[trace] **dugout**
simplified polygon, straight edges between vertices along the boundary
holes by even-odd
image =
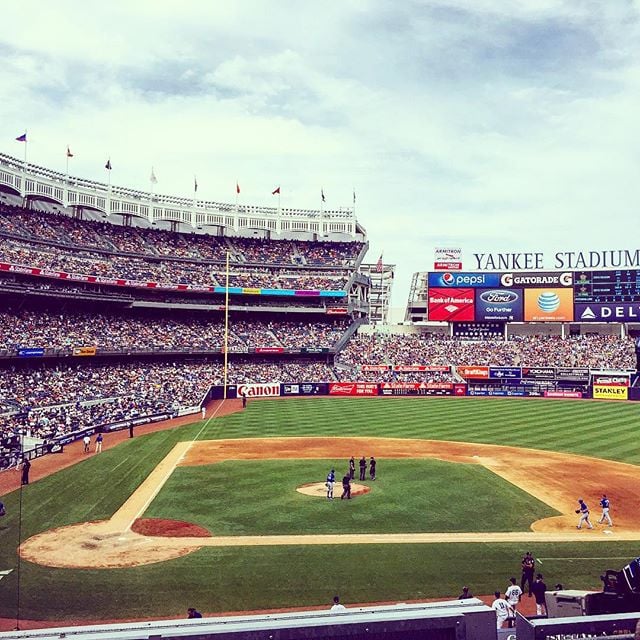
[[[375,607],[349,608],[343,612],[333,613],[328,610],[264,615],[216,617],[193,620],[169,620],[153,622],[72,627],[0,633],[0,640],[58,640],[63,637],[69,640],[201,640],[415,640],[427,638],[431,640],[495,640],[497,636],[495,612],[476,598],[466,600],[432,603]]]

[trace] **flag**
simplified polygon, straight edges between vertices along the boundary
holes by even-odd
[[[152,184],[156,184],[158,182],[154,171],[154,169],[152,166],[150,177],[150,181]]]
[[[240,188],[238,182],[236,184],[236,193],[239,194],[240,194]]]
[[[354,189],[353,191],[353,202],[355,205],[356,201],[356,193]]]
[[[383,272],[383,255],[381,254],[376,264],[375,270],[378,274]]]
[[[279,194],[280,194],[280,186],[279,186],[272,191],[272,195]]]
[[[106,163],[105,165],[105,169],[110,170],[108,171],[112,170],[112,166],[109,158]]]
[[[197,192],[198,190],[198,185],[196,176],[194,176],[194,192]]]
[[[16,141],[25,142],[26,144],[27,140],[27,134],[25,131],[25,133],[17,137],[16,136]]]
[[[74,155],[71,151],[68,145],[67,148],[66,154],[67,158],[70,158],[74,156]]]
[[[322,188],[321,191],[321,200],[324,204],[325,200],[325,196]]]

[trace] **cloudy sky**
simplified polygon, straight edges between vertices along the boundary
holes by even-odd
[[[465,267],[471,268],[473,252],[637,248],[640,190],[640,3],[636,0],[522,0],[513,3],[502,0],[343,0],[315,3],[290,0],[189,0],[86,2],[24,0],[3,5],[0,38],[0,151],[21,157],[22,147],[14,138],[29,129],[29,161],[64,172],[66,144],[74,153],[70,173],[103,181],[106,157],[113,159],[112,183],[147,190],[152,165],[158,179],[157,192],[190,197],[196,173],[202,198],[233,202],[238,179],[243,203],[273,205],[272,188],[282,185],[282,206],[318,208],[323,187],[329,207],[351,206],[353,187],[357,193],[357,216],[368,232],[371,262],[380,256],[398,266],[393,306],[405,305],[411,273],[432,267],[434,246],[462,247]]]

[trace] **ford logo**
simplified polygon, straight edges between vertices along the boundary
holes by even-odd
[[[517,293],[511,291],[495,290],[490,290],[482,293],[480,297],[483,302],[493,304],[508,304],[516,302],[519,297]]]

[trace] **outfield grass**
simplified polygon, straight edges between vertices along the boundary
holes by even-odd
[[[561,514],[479,465],[449,463],[437,460],[386,460],[375,482],[367,481],[371,491],[350,501],[340,501],[341,483],[336,482],[334,501],[296,493],[296,487],[309,482],[322,480],[333,466],[339,468],[335,460],[304,460],[229,461],[212,465],[177,468],[143,516],[149,517],[186,520],[203,526],[215,535],[272,535],[295,534],[459,532],[476,531],[528,531],[533,520]]]
[[[182,615],[188,605],[210,612],[324,604],[338,591],[347,603],[456,595],[464,582],[477,594],[505,587],[509,577],[519,572],[519,558],[528,549],[541,559],[547,585],[560,581],[570,588],[600,588],[598,577],[605,568],[619,568],[638,553],[637,543],[606,542],[542,544],[526,549],[517,544],[460,544],[206,549],[172,561],[132,569],[89,571],[51,569],[26,562],[21,563],[21,616],[48,619]],[[249,402],[247,411],[213,421],[200,435],[201,439],[314,435],[422,438],[503,444],[569,452],[640,464],[636,432],[640,416],[637,405],[553,400],[424,398],[412,399],[316,399]],[[22,494],[22,539],[55,526],[110,517],[178,441],[195,439],[203,423],[188,426],[135,438],[25,488]],[[0,570],[17,567],[19,491],[2,498],[9,511],[0,524]],[[0,615],[14,617],[17,597],[17,571],[0,581]],[[481,499],[473,484],[460,492]],[[201,499],[201,495],[185,496],[182,507]],[[381,482],[390,461],[379,460]],[[321,499],[317,509],[328,507]]]

